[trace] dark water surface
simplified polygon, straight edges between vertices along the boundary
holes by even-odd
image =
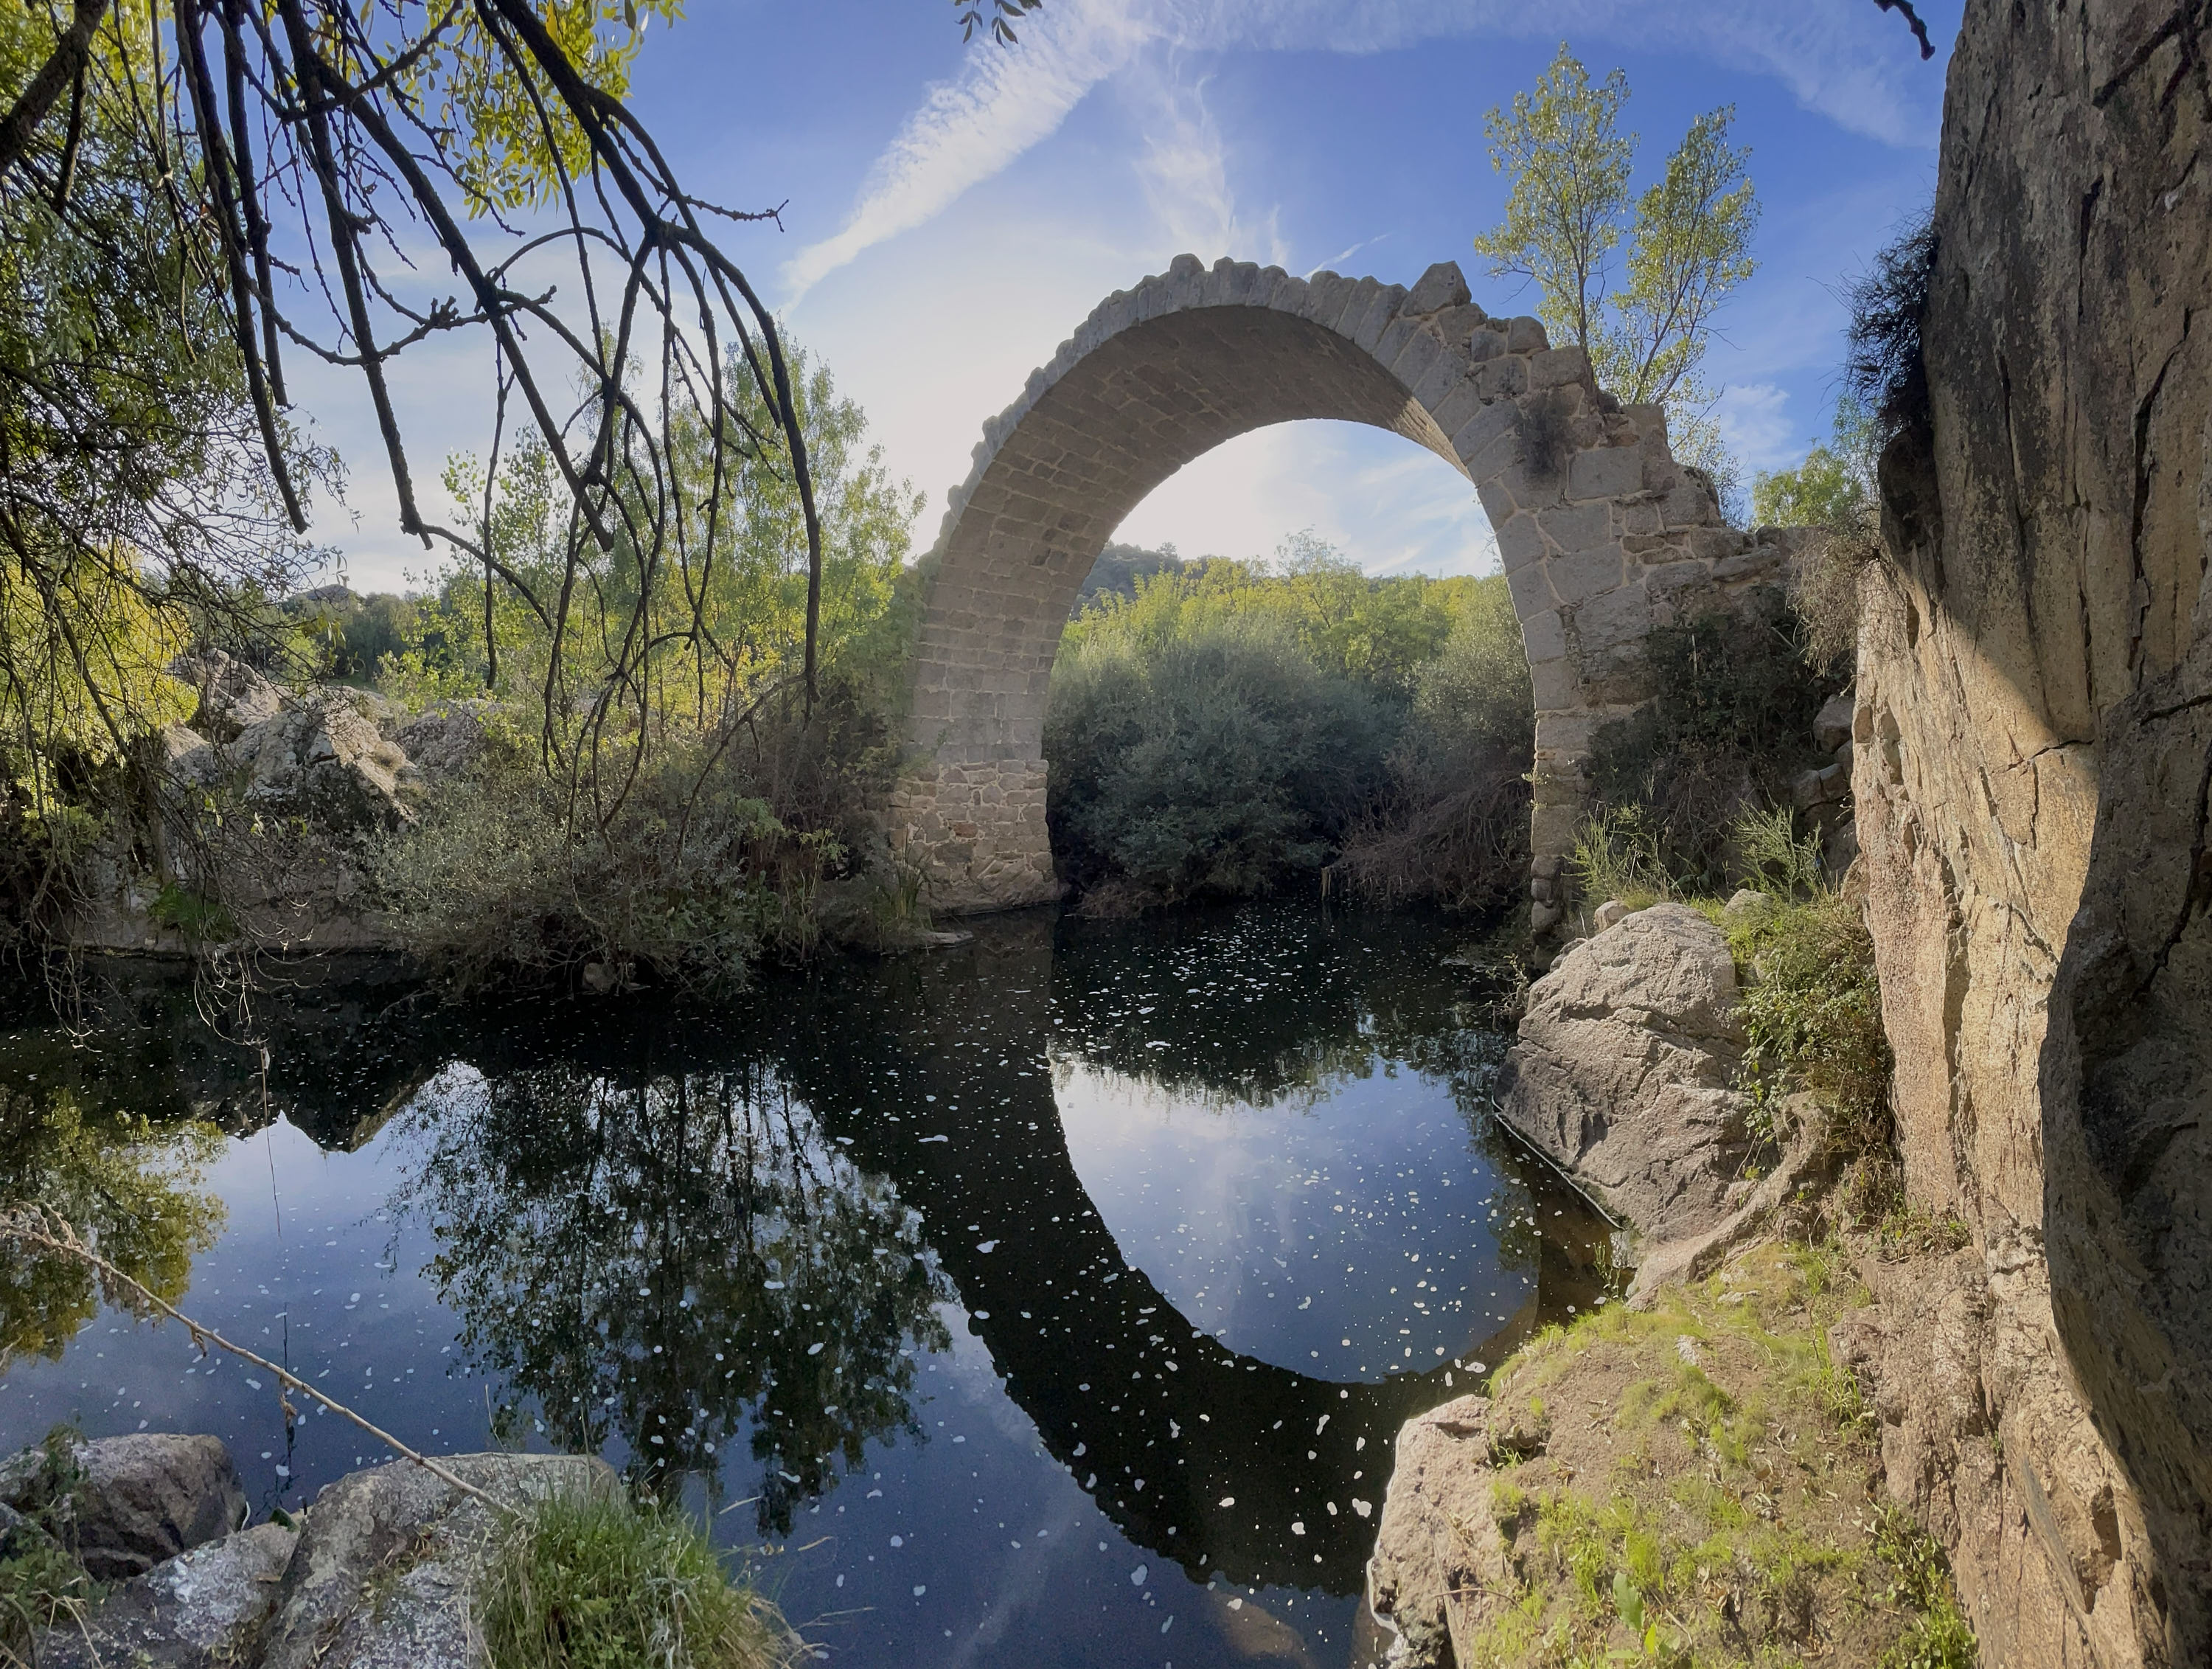
[[[1601,1299],[1605,1225],[1492,1130],[1483,1107],[1503,1039],[1480,1026],[1443,924],[1274,906],[1130,926],[1007,917],[956,949],[780,978],[715,1008],[640,999],[461,1012],[374,977],[264,997],[269,1069],[198,1022],[185,993],[143,976],[94,988],[84,1042],[35,1017],[0,1033],[0,1166],[69,1207],[200,1321],[301,1374],[407,1442],[436,1453],[507,1445],[592,1451],[705,1516],[830,1660],[859,1665],[1347,1665],[1364,1652],[1358,1594],[1401,1420],[1454,1393],[1533,1328]],[[301,1505],[335,1477],[384,1456],[337,1416],[312,1411],[289,1434],[267,1376],[107,1307],[72,1271],[9,1254],[0,1286],[0,1452],[72,1419],[88,1433],[212,1430],[230,1442],[258,1508]]]

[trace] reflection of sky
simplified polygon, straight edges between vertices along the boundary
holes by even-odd
[[[1330,1380],[1379,1380],[1390,1371],[1428,1368],[1479,1343],[1523,1304],[1535,1273],[1498,1267],[1498,1228],[1519,1196],[1485,1166],[1447,1085],[1380,1061],[1368,1075],[1341,1080],[1310,1103],[1215,1107],[1091,1066],[1068,1064],[1058,1074],[1057,1102],[1074,1166],[1121,1250],[1189,1320],[1241,1353]]]
[[[685,1502],[740,1559],[757,1559],[765,1587],[835,1660],[863,1666],[1087,1664],[1127,1669],[1168,1662],[1294,1666],[1341,1659],[1350,1640],[1353,1601],[1325,1594],[1190,1581],[1173,1562],[1127,1538],[1043,1444],[957,1306],[944,1307],[952,1350],[921,1356],[913,1402],[921,1434],[878,1437],[830,1491],[802,1501],[787,1540],[761,1550],[749,1501],[761,1482],[747,1422],[723,1434],[716,1490],[690,1478]],[[418,1093],[412,1105],[428,1119],[394,1118],[355,1152],[324,1151],[287,1121],[227,1142],[204,1179],[228,1213],[220,1240],[197,1261],[181,1309],[238,1343],[285,1364],[410,1445],[439,1455],[492,1447],[490,1410],[516,1393],[465,1355],[461,1322],[427,1271],[440,1244],[422,1214],[393,1208],[421,1172],[447,1103],[479,1080],[456,1064]],[[216,1351],[202,1361],[180,1328],[143,1325],[103,1308],[55,1361],[17,1358],[0,1375],[0,1455],[36,1442],[57,1422],[71,1422],[93,1438],[143,1430],[216,1434],[229,1445],[258,1519],[277,1504],[296,1510],[340,1476],[389,1458],[360,1429],[295,1396],[305,1414],[289,1447],[275,1386],[262,1371]],[[532,1450],[549,1447],[527,1398],[519,1434]],[[602,1453],[619,1467],[629,1452],[617,1437]],[[810,1142],[813,1164],[836,1162]]]
[[[228,1214],[222,1238],[195,1264],[180,1309],[234,1343],[285,1366],[410,1445],[439,1453],[486,1447],[487,1384],[458,1370],[458,1322],[420,1271],[435,1251],[430,1233],[386,1209],[389,1194],[416,1156],[412,1145],[391,1128],[356,1154],[327,1153],[282,1119],[256,1135],[228,1142],[205,1179]],[[181,1327],[134,1326],[128,1316],[103,1309],[57,1362],[17,1360],[0,1380],[0,1453],[37,1441],[55,1423],[71,1421],[95,1437],[142,1429],[212,1433],[228,1441],[256,1507],[301,1505],[320,1485],[386,1454],[364,1431],[295,1397],[304,1416],[289,1449],[275,1384],[262,1370],[216,1350],[202,1360]]]

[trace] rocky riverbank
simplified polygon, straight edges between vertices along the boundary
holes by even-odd
[[[1399,1664],[1514,1665],[1625,1654],[1660,1661],[1764,1662],[1776,1654],[1870,1664],[1903,1646],[1915,1662],[1965,1668],[1975,1649],[1936,1545],[1900,1507],[1899,1457],[1926,1449],[1900,1398],[1881,1392],[1889,1300],[1956,1237],[1914,1218],[1893,1195],[1879,1222],[1838,1204],[1851,1187],[1848,1134],[1830,1122],[1849,1097],[1753,1092],[1746,1055],[1770,1031],[1793,909],[1813,928],[1855,908],[1834,898],[1796,905],[1745,893],[1724,910],[1664,902],[1636,911],[1612,903],[1594,912],[1601,930],[1568,947],[1533,989],[1501,1083],[1500,1118],[1628,1227],[1638,1269],[1629,1297],[1535,1340],[1492,1375],[1484,1393],[1445,1404],[1404,1427],[1369,1575],[1369,1601]],[[1839,969],[1831,1003],[1854,978]]]
[[[501,1511],[407,1460],[353,1473],[325,1489],[301,1516],[249,1526],[246,1499],[225,1447],[214,1437],[141,1434],[86,1442],[59,1441],[0,1465],[0,1576],[21,1587],[33,1565],[42,1572],[50,1622],[30,1641],[0,1641],[0,1661],[71,1669],[471,1669],[483,1661],[471,1601],[500,1527]],[[621,1484],[605,1464],[589,1457],[487,1453],[444,1458],[439,1465],[503,1508],[524,1509],[556,1495],[618,1495]]]

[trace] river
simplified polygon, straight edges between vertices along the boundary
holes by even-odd
[[[1492,1127],[1486,1098],[1504,1044],[1448,923],[1274,905],[1107,924],[1030,912],[981,922],[963,946],[880,961],[827,960],[709,1006],[652,998],[453,1007],[374,967],[264,983],[246,1045],[224,1041],[180,985],[142,971],[91,975],[74,1036],[21,997],[0,1039],[0,1165],[74,1214],[199,1321],[290,1367],[406,1442],[434,1453],[504,1446],[591,1451],[707,1521],[828,1660],[855,1665],[1347,1666],[1372,1650],[1358,1597],[1401,1420],[1466,1388],[1532,1330],[1606,1298],[1607,1225]],[[266,1375],[108,1307],[70,1269],[15,1259],[1,1292],[0,1453],[72,1420],[86,1432],[212,1431],[229,1442],[258,1510],[294,1507],[380,1452],[335,1414],[310,1411],[289,1429]]]

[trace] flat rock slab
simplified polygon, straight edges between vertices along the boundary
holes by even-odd
[[[1672,1240],[1708,1231],[1729,1215],[1728,1188],[1738,1178],[1749,1149],[1748,1099],[1732,1086],[1746,1040],[1735,1013],[1737,984],[1733,960],[1722,930],[1688,907],[1665,902],[1638,911],[1569,948],[1535,985],[1501,1081],[1500,1117],[1608,1211],[1655,1240]]]
[[[52,1629],[39,1643],[36,1662],[43,1669],[226,1669],[252,1660],[249,1655],[294,1552],[296,1532],[268,1523],[183,1553],[123,1585],[93,1610],[78,1627]]]

